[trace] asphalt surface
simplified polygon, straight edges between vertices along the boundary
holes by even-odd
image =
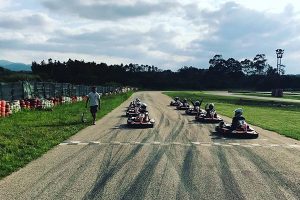
[[[275,133],[254,127],[261,134],[258,139],[247,140],[224,138],[214,133],[214,125],[195,122],[194,117],[185,115],[183,111],[178,111],[168,105],[171,99],[159,92],[138,92],[129,100],[103,118],[94,126],[90,126],[54,148],[40,158],[32,162],[25,167],[0,181],[0,200],[23,199],[198,199],[300,199],[300,145],[298,141],[281,136]],[[153,129],[130,129],[126,127],[125,108],[134,97],[138,97],[148,104],[151,117],[157,121]]]

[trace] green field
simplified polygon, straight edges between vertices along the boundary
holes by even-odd
[[[7,118],[0,119],[0,178],[4,177],[33,160],[39,157],[53,147],[75,134],[80,130],[90,125],[91,125],[92,119],[88,111],[87,114],[88,123],[81,123],[81,113],[86,110],[85,107],[85,102],[79,102],[73,104],[63,105],[55,107],[53,111],[23,111],[15,114]],[[133,92],[128,92],[128,93],[111,96],[106,96],[102,98],[101,105],[101,110],[97,117],[99,119],[114,109],[131,96]]]
[[[232,112],[237,108],[243,108],[245,117],[247,121],[251,124],[261,127],[265,129],[274,131],[286,136],[299,140],[300,140],[300,104],[294,103],[280,103],[272,101],[260,100],[245,98],[236,97],[220,96],[208,94],[201,92],[186,91],[184,92],[165,92],[165,94],[171,97],[179,96],[181,98],[186,98],[194,100],[204,98],[202,106],[203,108],[206,103],[212,102],[215,103],[215,107],[218,113],[225,116],[232,117],[234,113]]]

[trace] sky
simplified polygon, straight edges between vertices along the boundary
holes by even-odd
[[[0,0],[0,58],[16,62],[30,63],[34,61],[40,62],[49,58],[55,60],[66,61],[70,58],[80,60],[100,62],[111,64],[127,64],[132,63],[154,65],[163,69],[176,70],[184,66],[207,68],[209,59],[220,53],[224,59],[233,58],[238,60],[253,59],[256,54],[265,54],[271,66],[276,67],[276,49],[280,48],[285,50],[282,60],[282,64],[286,65],[286,74],[300,74],[300,65],[298,61],[300,57],[300,0],[294,0],[197,0],[68,0]]]

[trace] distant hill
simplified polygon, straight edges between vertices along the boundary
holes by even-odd
[[[13,71],[31,71],[31,65],[29,65],[21,63],[15,63],[10,61],[4,60],[0,60],[0,66],[10,70]]]

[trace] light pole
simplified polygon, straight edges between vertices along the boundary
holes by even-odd
[[[277,58],[277,72],[280,76],[280,72],[279,71],[281,67],[281,59],[283,55],[284,51],[283,49],[278,49],[276,50]]]

